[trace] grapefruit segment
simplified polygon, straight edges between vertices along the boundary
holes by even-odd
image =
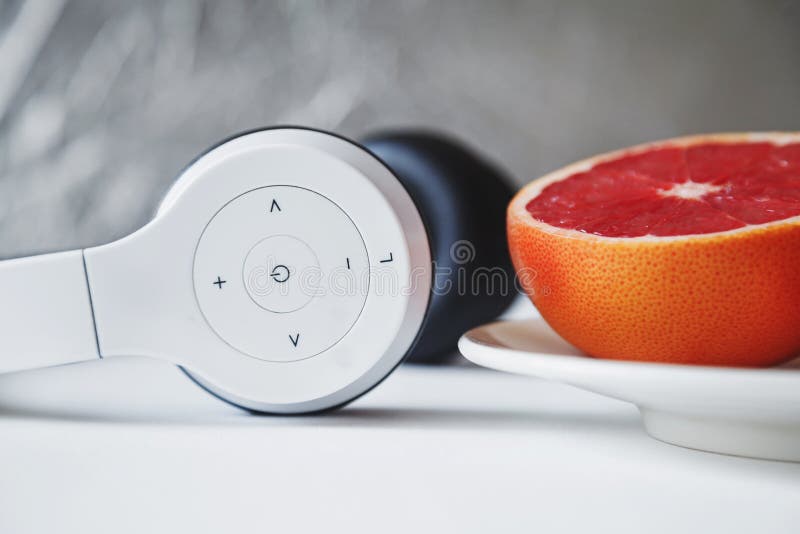
[[[677,147],[667,147],[621,157],[597,164],[594,168],[599,171],[617,170],[633,172],[657,181],[670,182],[685,182],[689,180],[689,173],[684,149]]]
[[[694,364],[760,366],[776,364],[800,353],[800,134],[728,134],[674,139],[598,156],[547,175],[523,188],[508,207],[508,232],[511,254],[524,288],[545,319],[565,339],[591,355],[607,358]]]
[[[755,164],[766,160],[770,153],[774,149],[774,145],[765,142],[757,143],[715,143],[711,142],[687,147],[685,153],[690,180],[700,183],[725,181],[734,173],[742,171]]]

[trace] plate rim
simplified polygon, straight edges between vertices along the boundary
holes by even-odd
[[[491,329],[537,324],[551,332],[577,353],[581,351],[562,339],[542,317],[520,319],[507,319],[490,322],[471,329],[462,335],[458,343],[459,350],[466,359],[480,366],[506,371],[506,369],[499,369],[493,364],[513,361],[515,365],[529,365],[540,364],[554,367],[568,364],[602,372],[628,370],[640,374],[667,373],[688,378],[699,378],[703,379],[725,377],[739,380],[748,379],[787,381],[793,382],[800,381],[800,370],[786,366],[800,361],[799,357],[774,367],[762,368],[715,366],[605,359],[593,357],[585,354],[552,354],[515,348],[500,342],[493,344],[476,337],[481,333]],[[476,354],[469,345],[481,347],[492,356]],[[523,373],[535,376],[540,376],[536,371]],[[546,359],[557,359],[555,363]]]

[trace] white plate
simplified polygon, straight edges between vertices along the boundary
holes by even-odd
[[[606,360],[586,356],[563,340],[540,318],[488,324],[469,331],[460,340],[459,349],[466,358],[479,365],[503,371],[549,379],[636,404],[642,414],[646,431],[657,439],[681,446],[728,454],[800,462],[800,359],[776,368],[756,369],[693,366]]]

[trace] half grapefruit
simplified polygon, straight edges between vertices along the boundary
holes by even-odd
[[[512,258],[522,286],[546,321],[566,340],[593,357],[703,365],[764,366],[780,363],[800,353],[800,133],[752,133],[693,136],[652,143],[590,158],[554,172],[525,186],[513,199],[508,210],[508,239]]]

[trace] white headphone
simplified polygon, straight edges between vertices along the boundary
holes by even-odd
[[[423,321],[430,294],[431,258],[425,228],[411,198],[391,172],[369,152],[339,137],[306,129],[272,129],[242,135],[215,147],[186,168],[163,201],[154,219],[134,234],[99,247],[0,262],[0,323],[2,327],[0,373],[118,356],[141,355],[167,360],[181,366],[195,381],[219,397],[251,410],[279,413],[311,412],[333,407],[353,399],[377,384],[398,364],[411,345]]]
[[[151,222],[133,234],[104,246],[0,262],[0,373],[121,356],[149,356],[177,364],[198,384],[222,399],[251,410],[283,414],[321,411],[347,403],[378,384],[402,361],[421,330],[432,295],[432,259],[428,233],[414,201],[393,172],[371,152],[356,143],[326,132],[293,127],[259,130],[227,140],[190,163],[169,191]],[[477,306],[485,315],[491,306]]]

